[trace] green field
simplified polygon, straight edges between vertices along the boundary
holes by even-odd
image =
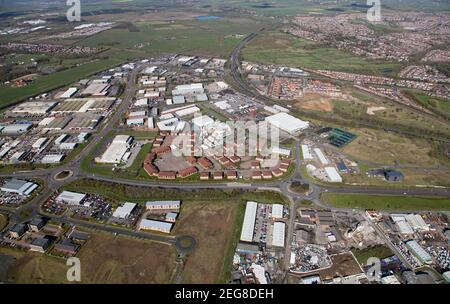
[[[269,32],[256,38],[252,41],[243,49],[242,56],[244,60],[266,64],[288,65],[302,68],[319,69],[325,69],[377,75],[381,75],[384,69],[388,69],[393,70],[393,74],[401,68],[401,64],[382,61],[372,61],[343,52],[334,48],[324,47],[310,41],[300,38],[295,37],[289,34],[280,32]]]
[[[3,214],[0,214],[0,231],[1,231],[6,227],[8,223],[8,219],[7,215]]]
[[[367,262],[369,258],[374,257],[381,259],[383,259],[389,257],[393,255],[393,253],[387,246],[383,245],[377,245],[375,246],[363,249],[355,249],[352,251],[356,258],[358,262],[362,265],[366,265]]]
[[[218,56],[227,57],[243,37],[234,35],[246,35],[257,30],[262,26],[260,22],[254,19],[240,18],[224,18],[224,19],[205,21],[189,20],[185,20],[158,22],[135,22],[133,28],[116,28],[85,39],[81,43],[86,46],[95,47],[108,47],[118,50],[139,50],[149,55],[157,55],[163,53],[171,53],[190,54],[210,56]],[[143,44],[141,49],[136,47],[141,44]]]
[[[445,100],[440,98],[429,96],[423,93],[410,91],[408,94],[410,96],[417,102],[425,107],[426,107],[438,113],[445,117],[450,118],[450,100]]]
[[[436,197],[401,196],[375,195],[353,194],[344,194],[322,193],[321,200],[337,208],[373,209],[380,210],[406,210],[411,211],[415,210],[434,211],[450,211],[450,198]]]
[[[32,96],[55,89],[60,87],[65,86],[91,75],[99,72],[111,67],[118,65],[124,61],[121,59],[103,59],[89,64],[85,64],[81,66],[59,72],[50,75],[39,77],[30,85],[22,88],[13,88],[4,86],[0,86],[0,109]]]

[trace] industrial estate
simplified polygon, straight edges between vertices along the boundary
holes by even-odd
[[[444,0],[421,11],[420,6],[403,8],[397,1],[384,12],[381,21],[366,21],[367,6],[347,1],[332,3],[305,0],[301,11],[288,1],[223,4],[207,1],[186,1],[169,8],[158,1],[150,4],[144,1],[87,1],[82,22],[65,22],[65,5],[42,8],[44,1],[36,0],[28,11],[21,2],[6,4],[0,15],[0,217],[0,283],[66,283],[66,260],[75,257],[81,260],[82,283],[325,284],[446,284],[450,282],[450,49],[450,7]]]

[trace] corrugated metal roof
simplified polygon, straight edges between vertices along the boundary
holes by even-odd
[[[251,242],[253,241],[253,236],[256,217],[257,208],[258,204],[255,202],[247,202],[246,209],[244,217],[243,225],[241,234],[241,238],[240,238],[242,241]]]

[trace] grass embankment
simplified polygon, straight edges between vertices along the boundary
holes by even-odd
[[[216,200],[253,200],[264,203],[282,203],[287,204],[289,201],[281,193],[269,191],[260,191],[241,189],[225,189],[221,190],[207,189],[178,189],[153,187],[153,188],[112,183],[87,179],[81,179],[73,182],[63,187],[64,190],[70,190],[74,191],[101,195],[112,200],[119,201],[127,201],[144,202],[148,200],[164,200],[169,199],[184,200],[209,201],[213,198]]]
[[[366,265],[367,262],[369,258],[373,257],[377,258],[382,259],[389,257],[393,255],[393,252],[387,246],[383,245],[377,245],[375,246],[363,249],[356,249],[352,250],[353,253],[358,262],[362,265]]]
[[[450,211],[450,198],[438,197],[413,196],[377,195],[351,194],[343,194],[323,193],[321,199],[332,206],[338,208],[372,209],[381,210],[406,210],[417,211],[421,210],[428,211]]]
[[[2,231],[8,224],[8,216],[4,214],[0,214],[0,231]]]

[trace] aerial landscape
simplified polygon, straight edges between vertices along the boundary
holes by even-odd
[[[446,0],[409,1],[391,0],[250,0],[83,0],[79,1],[0,0],[0,284],[223,284],[231,287],[315,284],[450,284],[450,2]]]

